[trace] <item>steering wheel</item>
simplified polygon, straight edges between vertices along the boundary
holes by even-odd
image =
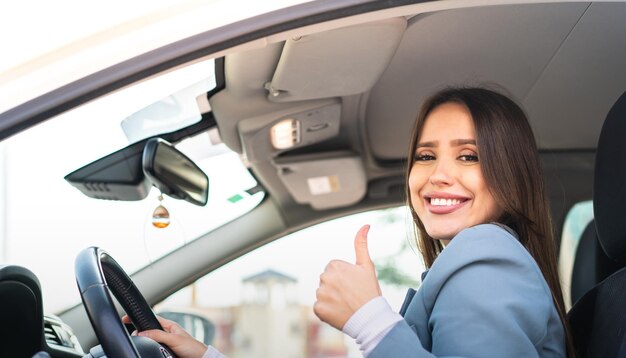
[[[154,329],[163,329],[144,297],[121,267],[108,253],[97,247],[90,247],[81,251],[75,260],[75,274],[82,301],[92,326],[106,355],[110,357],[157,357],[161,358],[169,356],[176,357],[167,347],[144,337],[130,337],[118,314],[109,292],[113,294],[127,314],[134,325],[140,331]]]

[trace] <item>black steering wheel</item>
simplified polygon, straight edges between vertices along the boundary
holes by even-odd
[[[136,287],[130,278],[113,258],[103,250],[97,247],[90,247],[80,252],[75,261],[75,271],[77,283],[86,312],[103,350],[108,357],[131,357],[135,358],[146,357],[176,357],[167,347],[144,337],[131,337],[119,317],[109,291],[112,293],[125,311],[136,328],[140,331],[155,329],[163,330],[155,315],[143,296]]]

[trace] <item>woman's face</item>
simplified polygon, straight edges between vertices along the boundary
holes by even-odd
[[[489,190],[482,175],[474,125],[468,109],[463,105],[455,103],[445,103],[435,108],[427,117],[420,136],[409,177],[410,196],[413,208],[423,223],[426,231],[433,239],[450,240],[459,232],[465,228],[495,220],[500,216],[501,211]]]

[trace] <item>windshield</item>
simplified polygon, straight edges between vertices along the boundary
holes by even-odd
[[[250,194],[247,190],[256,187],[256,182],[237,155],[220,142],[216,128],[177,143],[176,147],[196,163],[209,177],[209,203],[205,206],[197,206],[184,201],[166,197],[160,202],[158,189],[153,188],[146,199],[138,201],[112,201],[89,198],[63,179],[68,173],[141,139],[182,128],[199,121],[202,113],[207,111],[206,92],[215,87],[214,60],[208,60],[167,73],[119,91],[65,113],[10,138],[0,143],[0,164],[2,168],[0,179],[0,224],[3,229],[0,235],[0,263],[25,266],[35,273],[41,283],[46,313],[57,313],[79,302],[80,298],[74,278],[74,259],[81,250],[90,246],[99,246],[113,256],[127,272],[134,272],[160,257],[252,209],[263,199],[263,193]],[[170,213],[170,225],[159,229],[152,223],[153,213],[161,203]]]

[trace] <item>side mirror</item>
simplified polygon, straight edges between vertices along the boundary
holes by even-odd
[[[165,140],[158,138],[152,138],[146,142],[143,153],[142,163],[143,171],[147,178],[164,194],[178,199],[182,199],[197,205],[204,206],[207,202],[209,181],[207,175],[190,159]]]

